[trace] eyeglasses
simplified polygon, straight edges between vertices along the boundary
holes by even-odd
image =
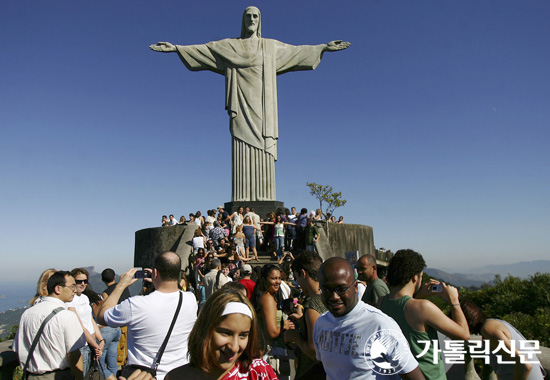
[[[353,283],[347,286],[341,285],[343,286],[333,287],[327,287],[321,286],[320,288],[322,293],[328,296],[330,296],[335,292],[340,297],[344,296],[347,291],[356,283],[354,281]]]
[[[86,279],[82,280],[75,280],[75,283],[78,284],[88,284],[88,280]]]
[[[77,288],[76,289],[76,285],[72,284],[74,285],[67,286],[63,285],[59,285],[62,287],[70,288],[73,292],[75,292]]]

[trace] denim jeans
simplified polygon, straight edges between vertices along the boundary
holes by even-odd
[[[81,356],[82,356],[83,374],[84,378],[89,369],[91,364],[91,354],[92,350],[88,344],[87,344],[80,348]]]
[[[120,328],[105,327],[101,329],[101,335],[105,341],[105,345],[102,354],[100,358],[100,362],[105,372],[105,377],[107,378],[111,375],[115,375],[118,369],[117,358],[117,353],[119,342],[121,335]]]
[[[284,236],[275,236],[274,239],[276,248],[277,256],[279,259],[283,257],[284,241]]]

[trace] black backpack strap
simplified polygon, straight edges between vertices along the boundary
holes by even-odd
[[[62,307],[58,307],[51,312],[44,320],[39,328],[29,350],[26,362],[23,368],[23,380],[27,379],[28,376],[27,371],[28,366],[32,357],[33,352],[38,344],[40,337],[48,321],[54,317],[57,313],[65,309]]]
[[[161,359],[161,358],[166,347],[173,329],[180,311],[182,304],[183,297],[183,293],[179,290],[179,302],[174,316],[167,334],[155,358],[155,360],[153,364],[153,369],[155,370],[155,374]]]

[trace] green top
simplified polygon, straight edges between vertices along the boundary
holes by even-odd
[[[386,295],[390,292],[388,287],[384,281],[380,279],[376,279],[373,283],[369,284],[362,297],[362,301],[376,307],[379,298]]]
[[[307,309],[312,309],[318,312],[320,315],[327,311],[327,309],[323,303],[320,293],[306,299],[303,304],[304,308],[304,314]],[[296,371],[296,377],[300,376],[307,371],[312,367],[318,363],[310,358],[306,355],[301,352],[298,352],[297,359],[298,364]],[[307,341],[308,335],[307,327],[313,329],[313,326],[308,326],[306,327],[304,322],[304,328],[299,330],[300,336]]]
[[[406,304],[411,298],[410,296],[405,296],[399,299],[389,299],[388,296],[382,297],[381,310],[385,313],[393,318],[397,322],[401,329],[410,346],[411,351],[419,363],[419,367],[427,379],[433,380],[446,379],[444,364],[440,355],[436,352],[436,364],[434,364],[434,347],[433,342],[438,340],[437,331],[430,326],[426,332],[418,331],[410,327],[406,321],[404,311]],[[429,341],[429,350],[421,357],[417,357],[425,350],[427,343],[419,343],[419,341]]]
[[[311,226],[307,225],[309,226],[306,227],[305,234],[306,245],[313,245],[313,242],[318,233],[317,227],[315,225]]]

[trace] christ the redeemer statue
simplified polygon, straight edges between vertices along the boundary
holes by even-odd
[[[261,38],[261,14],[257,7],[247,7],[243,13],[241,38],[230,38],[199,45],[182,46],[162,41],[149,47],[153,50],[160,52],[177,52],[183,63],[190,71],[208,70],[224,75],[226,80],[226,109],[230,118],[230,130],[232,137],[232,201],[276,201],[275,176],[275,163],[277,156],[278,125],[276,76],[291,71],[315,69],[320,62],[323,52],[344,50],[351,45],[347,42],[335,41],[324,44],[312,46],[308,45],[296,46],[285,44],[276,40]]]

